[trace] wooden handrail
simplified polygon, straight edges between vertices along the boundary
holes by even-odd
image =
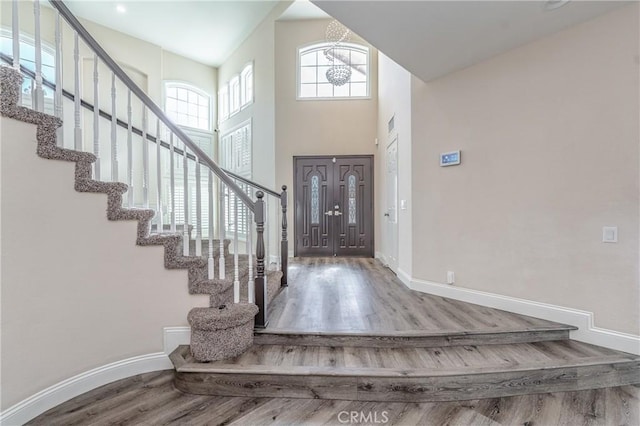
[[[228,175],[236,180],[262,191],[266,194],[277,198],[281,198],[281,194],[247,178],[243,177],[225,169],[221,169]],[[35,79],[35,72],[26,67],[21,65],[19,71],[31,79]],[[4,53],[0,52],[0,60],[8,64],[12,64],[14,58]],[[93,112],[96,107],[94,105],[84,100],[81,100],[81,106],[86,109]],[[99,108],[99,116],[104,119],[110,121],[112,120],[112,115]],[[56,84],[43,77],[43,85],[53,90],[56,90]],[[67,90],[62,89],[63,96],[71,101],[75,101],[75,95]],[[129,122],[116,118],[117,125],[122,128],[128,129]],[[143,131],[132,125],[132,132],[138,136],[143,136]],[[158,143],[158,138],[146,133],[146,139],[154,143]],[[178,147],[174,147],[174,153],[180,155],[184,155],[184,151]],[[170,146],[168,142],[160,140],[160,143],[163,148],[169,149]],[[191,160],[195,161],[197,157],[195,155],[187,153],[187,157]],[[199,158],[198,159],[201,164],[207,165],[204,161]]]
[[[98,57],[152,113],[161,120],[166,127],[170,130],[199,158],[200,162],[210,168],[215,175],[241,199],[244,204],[253,212],[255,208],[255,203],[240,187],[232,178],[228,175],[199,147],[189,138],[187,134],[172,121],[164,112],[124,71],[105,51],[90,34],[61,0],[50,0],[50,3]]]

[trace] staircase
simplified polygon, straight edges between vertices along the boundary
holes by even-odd
[[[202,255],[195,255],[196,251],[195,241],[190,241],[189,254],[185,255],[183,248],[184,233],[151,233],[151,221],[155,215],[155,211],[150,209],[130,208],[123,207],[123,196],[128,190],[128,185],[118,182],[103,182],[92,179],[92,164],[96,161],[96,157],[90,153],[60,148],[57,144],[57,129],[63,124],[59,119],[18,105],[19,91],[22,85],[23,76],[13,68],[2,66],[0,70],[0,85],[1,115],[7,117],[37,125],[37,156],[48,159],[75,162],[75,189],[79,192],[102,193],[107,195],[107,218],[112,221],[127,220],[134,220],[138,222],[136,244],[142,246],[164,245],[164,264],[167,269],[188,269],[188,290],[190,294],[200,294],[209,295],[211,308],[216,309],[222,305],[232,304],[234,297],[234,282],[239,281],[245,283],[249,280],[249,255],[241,255],[235,256],[229,254],[230,240],[223,240],[223,256],[220,256],[220,240],[213,240],[213,251],[209,253],[209,245],[202,243]],[[266,270],[266,274],[268,303],[276,296],[281,286],[282,270]],[[225,259],[225,276],[210,278],[208,272],[208,261],[209,257]],[[240,286],[240,302],[248,303],[248,286]],[[257,262],[253,260],[252,270],[256,270]],[[237,268],[237,279],[234,273]]]
[[[184,392],[198,394],[251,397],[270,397],[393,402],[452,401],[613,387],[640,383],[640,356],[569,340],[569,332],[573,327],[559,326],[550,328],[517,332],[421,333],[358,334],[298,332],[274,333],[264,330],[257,332],[254,345],[249,351],[235,358],[208,363],[199,363],[191,355],[188,346],[180,346],[170,355],[175,367],[175,387]]]
[[[0,66],[2,116],[37,125],[37,155],[43,158],[75,163],[75,189],[79,192],[107,194],[107,218],[112,221],[137,220],[137,246],[164,246],[164,264],[167,269],[188,269],[188,293],[209,296],[209,308],[195,308],[188,316],[192,330],[194,353],[208,354],[216,359],[238,354],[251,345],[253,327],[264,327],[268,320],[268,304],[287,282],[287,262],[286,187],[279,193],[242,177],[225,172],[141,89],[103,49],[61,1],[51,1],[55,14],[47,14],[55,23],[55,81],[46,80],[43,74],[40,2],[34,2],[35,32],[34,45],[35,55],[34,68],[27,67],[20,57],[19,2],[12,2],[13,57],[2,53],[0,60],[9,66]],[[91,104],[81,96],[80,47],[88,48],[93,58],[93,99]],[[62,43],[63,24],[68,25],[74,39],[73,60],[73,90],[63,86],[62,67],[65,50]],[[30,105],[22,105],[23,81],[27,77],[31,82]],[[270,229],[282,236],[276,256],[271,254],[277,245],[269,242]],[[111,96],[100,96],[100,83],[107,73]],[[72,108],[74,121],[62,123],[63,111]],[[134,170],[142,176],[142,183],[135,184]],[[53,99],[45,99],[45,90],[54,94]],[[48,106],[55,116],[43,113]],[[269,198],[274,199],[273,210],[269,208]],[[155,148],[155,158],[151,157],[150,146]],[[234,336],[233,340],[220,345],[229,336]],[[110,155],[103,155],[106,147]]]

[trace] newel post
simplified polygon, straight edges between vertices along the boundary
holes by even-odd
[[[255,318],[255,328],[265,328],[267,324],[267,290],[265,274],[265,263],[264,226],[264,193],[259,190],[256,194],[258,199],[255,204],[254,214],[257,232],[256,247],[256,256],[257,264],[255,282],[255,302],[259,309],[259,311]]]
[[[282,211],[282,227],[281,250],[281,269],[282,271],[281,286],[284,287],[288,286],[287,278],[288,264],[288,250],[287,227],[287,206],[288,202],[287,195],[287,186],[283,184],[280,198]]]

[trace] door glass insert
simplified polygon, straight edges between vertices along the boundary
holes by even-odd
[[[348,224],[356,224],[356,178],[353,174],[348,177]]]
[[[311,177],[311,224],[319,224],[320,220],[319,219],[320,214],[319,213],[319,176],[315,175]]]

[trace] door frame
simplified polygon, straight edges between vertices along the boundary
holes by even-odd
[[[388,191],[390,183],[387,178],[388,154],[389,149],[395,142],[396,152],[396,176],[395,205],[396,209],[395,216],[395,242],[391,244],[392,237],[389,234],[390,223],[388,218],[385,222],[386,250],[393,252],[392,248],[395,249],[395,253],[383,253],[385,262],[387,267],[397,274],[399,251],[399,223],[400,219],[399,186],[399,182],[398,178],[400,165],[398,161],[398,152],[399,148],[398,137],[398,133],[394,131],[389,134],[388,141],[385,148],[385,189]],[[387,196],[388,192],[385,195],[385,203],[388,202]],[[388,214],[388,207],[387,210],[385,214]]]
[[[296,217],[297,215],[297,205],[296,201],[298,196],[297,191],[297,176],[296,159],[307,159],[316,158],[320,159],[359,158],[370,158],[371,192],[371,206],[370,210],[371,216],[371,253],[367,256],[373,258],[375,257],[375,175],[375,158],[373,154],[336,155],[326,155],[303,155],[293,156],[293,160],[292,164],[293,170],[293,209],[294,240],[293,249],[294,257],[298,257],[298,233]]]

